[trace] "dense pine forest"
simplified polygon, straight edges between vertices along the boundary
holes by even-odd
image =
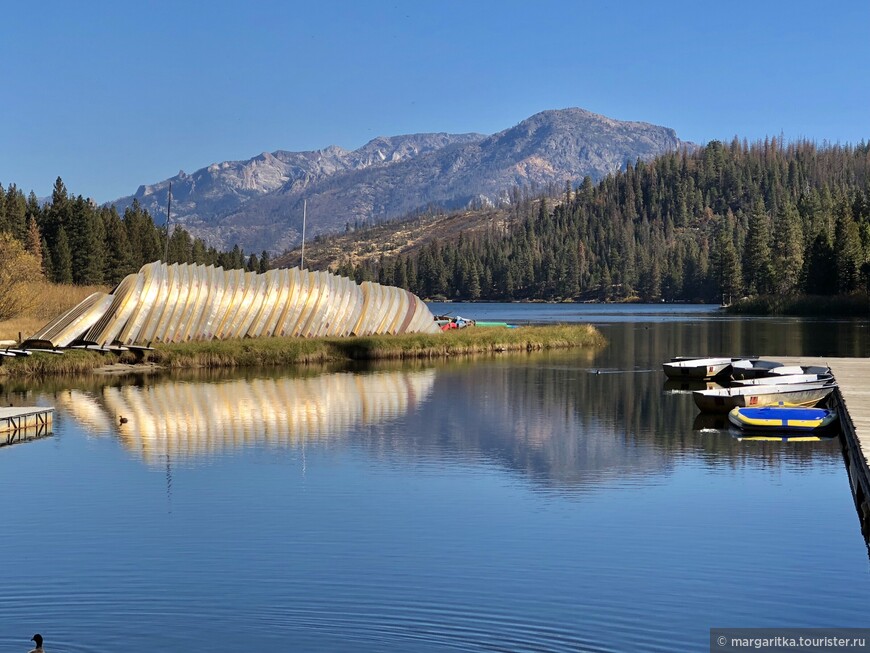
[[[357,265],[341,264],[339,272],[401,286],[428,298],[522,300],[529,299],[562,300],[726,301],[747,295],[846,294],[868,290],[870,275],[870,146],[815,145],[809,142],[784,143],[774,138],[750,145],[735,139],[729,145],[715,141],[693,152],[678,152],[634,165],[595,184],[587,178],[577,188],[568,183],[561,198],[533,200],[514,192],[510,219],[502,226],[447,242],[432,241],[415,253]]]
[[[228,269],[243,268],[264,272],[269,266],[268,254],[246,256],[239,247],[227,252],[219,252],[178,226],[172,228],[167,248],[167,228],[156,226],[152,217],[135,203],[120,216],[114,207],[99,206],[81,196],[74,196],[68,192],[62,180],[57,178],[50,201],[41,205],[33,192],[27,196],[12,183],[5,190],[0,184],[0,233],[14,246],[4,248],[4,259],[7,264],[19,264],[23,261],[9,261],[10,257],[28,256],[28,264],[20,267],[41,269],[46,279],[58,283],[71,283],[85,285],[115,285],[128,274],[136,271],[145,263],[157,260],[218,265]]]
[[[577,187],[568,182],[558,196],[534,197],[515,188],[504,220],[494,220],[489,228],[461,234],[454,240],[433,239],[414,252],[352,264],[348,260],[338,266],[338,273],[406,288],[425,298],[477,300],[726,301],[749,295],[847,295],[870,290],[870,144],[819,146],[809,142],[784,143],[774,138],[749,145],[736,139],[727,145],[716,141],[694,151],[677,152],[634,165],[595,184],[588,177]],[[41,204],[32,192],[28,197],[13,184],[0,189],[0,230],[5,244],[3,257],[29,256],[25,270],[41,270],[47,280],[62,283],[114,285],[143,264],[157,259],[263,271],[271,267],[268,253],[247,256],[238,248],[221,253],[179,227],[172,229],[167,247],[165,226],[156,226],[150,214],[135,203],[121,215],[112,207],[105,207],[69,193],[58,177],[50,201]]]

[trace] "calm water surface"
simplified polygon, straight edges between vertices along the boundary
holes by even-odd
[[[723,430],[699,429],[691,395],[666,391],[660,363],[671,355],[734,353],[777,355],[868,356],[865,323],[723,318],[707,307],[627,307],[465,304],[432,307],[469,317],[529,322],[582,320],[596,322],[611,342],[603,351],[475,359],[438,364],[244,373],[2,386],[4,402],[57,406],[54,436],[0,448],[0,525],[5,554],[0,565],[0,650],[27,650],[29,636],[41,631],[51,651],[240,651],[270,648],[283,651],[707,651],[710,626],[868,626],[870,566],[837,443],[742,443]]]

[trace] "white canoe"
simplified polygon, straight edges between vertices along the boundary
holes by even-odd
[[[816,374],[794,374],[790,375],[778,375],[748,379],[735,379],[732,383],[737,386],[772,385],[791,384],[795,384],[830,381],[833,377],[829,374],[824,375]]]
[[[775,368],[770,370],[769,374],[774,375],[814,374],[822,375],[831,373],[830,367],[826,366],[813,365],[807,366],[790,365]]]
[[[673,379],[694,379],[699,380],[712,378],[729,370],[732,363],[732,358],[703,358],[701,359],[692,359],[671,361],[663,364],[663,370],[667,377]]]
[[[756,359],[743,359],[734,362],[732,366],[732,376],[736,379],[746,379],[755,378],[769,374],[772,370],[783,367],[782,363],[776,361]]]

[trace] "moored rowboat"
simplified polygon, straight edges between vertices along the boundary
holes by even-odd
[[[663,364],[663,370],[667,377],[673,379],[695,379],[699,380],[712,378],[730,370],[732,362],[732,358],[703,358],[699,359],[675,360]]]
[[[776,361],[754,359],[743,359],[733,362],[732,369],[732,376],[736,379],[750,379],[765,376],[773,370],[777,368],[783,367],[783,364]]]
[[[813,407],[828,396],[838,386],[834,383],[820,381],[815,383],[795,384],[762,385],[728,388],[717,390],[699,390],[692,393],[694,401],[700,410],[707,412],[728,412],[736,407],[755,407],[777,405]]]

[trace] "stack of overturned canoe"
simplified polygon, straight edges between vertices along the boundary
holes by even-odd
[[[271,270],[263,274],[203,265],[166,264],[159,261],[144,265],[137,274],[127,275],[111,294],[94,293],[68,312],[53,320],[24,343],[24,347],[113,346],[146,346],[156,342],[164,343],[247,337],[274,336],[312,337],[410,333],[437,333],[438,329],[428,308],[417,296],[403,289],[367,282],[358,285],[353,280],[328,273],[303,270],[296,268]]]
[[[786,366],[774,361],[739,358],[678,358],[663,364],[663,369],[670,380],[705,384],[703,388],[692,390],[693,400],[702,412],[728,413],[735,409],[769,406],[796,407],[813,407],[824,401],[837,387],[829,368],[820,366]]]

